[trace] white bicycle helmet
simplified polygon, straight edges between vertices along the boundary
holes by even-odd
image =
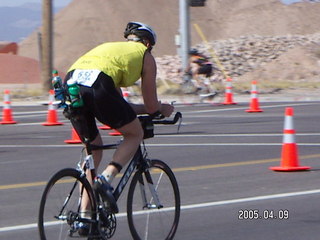
[[[126,27],[125,31],[124,32],[124,37],[126,38],[131,34],[133,34],[140,38],[147,38],[152,46],[155,45],[157,38],[156,39],[156,34],[151,27],[143,23],[139,22],[129,22]]]

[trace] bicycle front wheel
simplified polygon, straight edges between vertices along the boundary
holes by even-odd
[[[38,227],[41,240],[58,240],[79,238],[79,227],[82,224],[87,224],[88,228],[85,230],[91,231],[92,224],[90,224],[92,218],[93,220],[96,210],[93,192],[90,184],[86,178],[78,171],[70,168],[64,169],[56,173],[49,181],[43,193],[40,204],[38,223]],[[82,218],[81,213],[82,209],[81,205],[82,201],[81,202],[82,196],[87,193],[88,199],[88,207],[85,208],[92,211],[86,212],[86,216],[92,216],[88,218]]]
[[[127,214],[130,231],[135,240],[142,240],[150,239],[154,240],[173,239],[178,226],[180,214],[180,197],[178,185],[175,177],[171,169],[163,162],[159,160],[151,160],[151,167],[145,171],[137,171],[132,180],[129,188],[127,204]]]

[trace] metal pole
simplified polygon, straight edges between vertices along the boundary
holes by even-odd
[[[47,91],[52,88],[51,83],[51,74],[53,66],[53,56],[52,52],[53,46],[53,26],[52,15],[53,17],[52,8],[52,0],[43,0],[42,12],[42,20],[43,24],[42,33],[42,48],[41,57],[42,55],[41,62],[42,72],[41,77],[42,75],[43,91]]]
[[[181,43],[180,44],[181,48],[180,55],[181,57],[183,70],[184,70],[188,69],[189,65],[189,54],[188,54],[190,47],[190,22],[189,5],[189,1],[191,0],[180,0],[179,5],[180,28],[180,39]],[[184,74],[183,78],[185,82],[189,81],[190,80],[190,76],[188,74]]]
[[[39,62],[39,67],[41,69],[39,69],[41,73],[42,67],[42,50],[43,52],[42,47],[42,33],[40,32],[38,32],[38,46]]]

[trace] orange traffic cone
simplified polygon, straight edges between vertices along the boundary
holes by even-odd
[[[131,102],[129,100],[130,92],[125,90],[125,91],[122,92],[123,96],[123,97],[127,102]]]
[[[66,140],[63,142],[70,144],[76,144],[81,143],[81,140],[78,134],[74,128],[72,128],[72,130],[71,139]]]
[[[226,81],[225,98],[225,100],[223,104],[226,105],[230,105],[235,104],[237,103],[233,102],[232,84],[232,80],[231,78],[227,78]]]
[[[104,130],[109,130],[112,128],[110,126],[106,125],[102,126],[100,126],[99,129]]]
[[[296,146],[295,139],[295,131],[293,125],[293,108],[286,108],[285,114],[285,118],[283,135],[282,156],[281,166],[271,167],[270,168],[271,170],[278,171],[295,171],[308,170],[311,168],[308,166],[299,166],[298,151],[297,144]]]
[[[263,112],[263,111],[261,108],[260,110],[258,98],[257,83],[256,81],[252,81],[252,85],[251,96],[250,108],[245,111],[250,113],[257,112]]]
[[[10,96],[10,92],[9,90],[5,90],[4,93],[4,104],[3,111],[2,122],[1,120],[0,124],[14,124],[17,122],[13,120],[11,106]]]
[[[118,131],[114,129],[112,133],[111,131],[109,134],[111,136],[120,136],[123,134]]]
[[[54,99],[54,90],[50,90],[49,93],[49,102],[48,107],[47,122],[43,123],[42,125],[46,126],[63,125],[63,123],[59,122],[58,121],[57,112],[55,106],[53,105]]]

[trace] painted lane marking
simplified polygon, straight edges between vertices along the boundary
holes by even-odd
[[[193,171],[200,170],[206,170],[215,168],[230,167],[238,166],[251,165],[261,164],[275,162],[279,161],[279,158],[275,158],[271,159],[256,160],[248,161],[237,162],[229,163],[215,164],[207,165],[195,166],[176,168],[172,168],[173,172]],[[44,186],[47,182],[43,181],[39,182],[24,183],[18,184],[0,185],[0,190],[4,190],[21,188],[30,187],[40,186]],[[300,156],[300,159],[304,160],[306,159],[319,158],[320,154],[311,154],[313,155],[308,155]]]
[[[181,210],[190,210],[200,208],[204,208],[216,206],[220,206],[224,205],[242,203],[246,202],[259,201],[284,198],[299,196],[315,194],[319,194],[320,193],[320,189],[315,189],[313,190],[304,191],[296,192],[284,193],[268,195],[252,197],[226,200],[211,202],[194,204],[184,205],[181,206]],[[0,228],[0,232],[5,232],[21,230],[28,229],[37,228],[37,223],[33,223],[31,224],[19,225],[15,226],[5,227]],[[62,223],[57,221],[53,221],[48,223],[47,222],[46,226],[53,226]],[[150,213],[149,212],[151,211],[139,211],[134,213],[137,215]],[[121,217],[125,217],[128,215],[125,213],[120,213],[115,215],[119,218]],[[175,209],[171,207],[169,208],[165,208],[160,211],[166,212],[164,211],[172,211]]]

